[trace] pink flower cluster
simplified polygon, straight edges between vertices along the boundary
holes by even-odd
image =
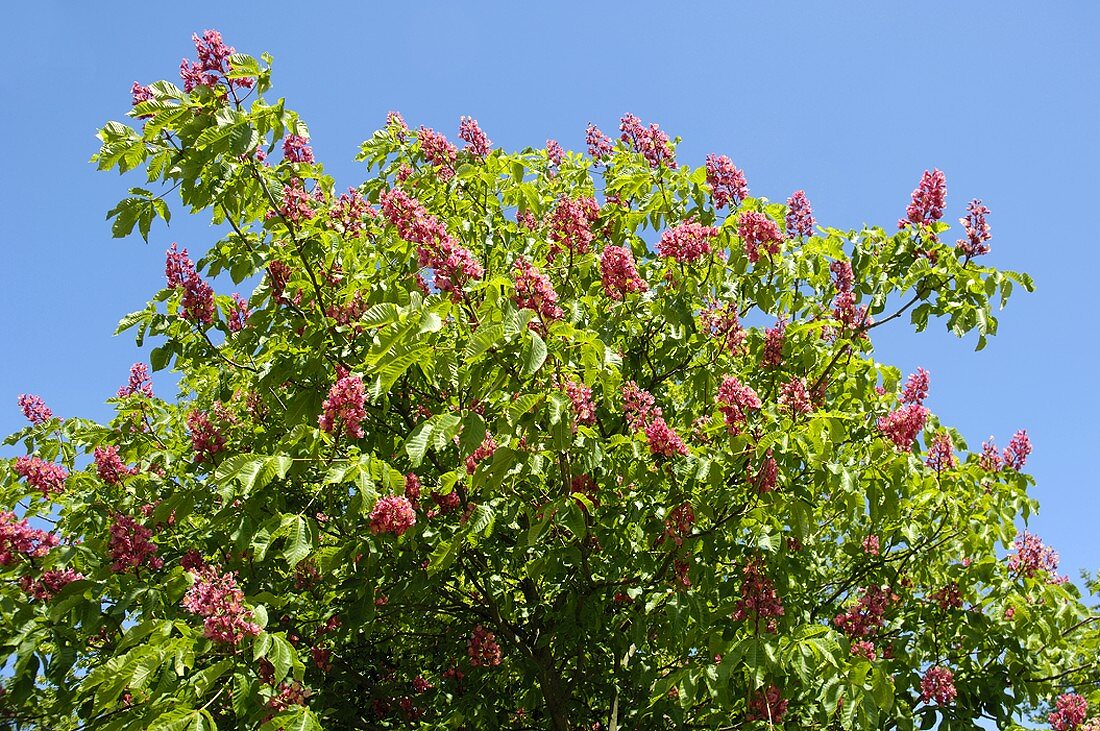
[[[200,463],[210,460],[224,449],[226,443],[226,439],[221,430],[213,424],[205,412],[195,409],[188,414],[187,422],[196,463]]]
[[[342,193],[330,212],[330,218],[333,223],[339,224],[344,233],[352,235],[359,233],[363,228],[363,218],[368,217],[373,217],[377,215],[375,211],[355,188],[349,188],[346,193]]]
[[[528,260],[521,256],[516,259],[513,268],[513,274],[515,286],[514,300],[519,307],[534,310],[545,323],[561,319],[564,313],[557,304],[558,296],[548,277],[540,272]]]
[[[709,154],[706,158],[706,181],[711,190],[711,194],[715,207],[720,209],[732,204],[735,208],[750,193],[744,173],[734,165],[730,158],[724,155]]]
[[[560,166],[564,159],[565,152],[560,143],[553,139],[547,139],[546,144],[546,149],[549,162],[555,166]]]
[[[947,668],[940,666],[934,666],[927,670],[921,680],[921,697],[924,702],[932,701],[941,706],[947,705],[954,701],[957,695],[957,691],[955,687],[953,673]]]
[[[745,252],[750,262],[755,264],[759,259],[762,251],[769,256],[778,255],[783,237],[777,224],[764,213],[752,211],[747,211],[739,215],[737,233],[742,240]]]
[[[987,242],[991,239],[990,227],[985,217],[991,212],[979,199],[974,199],[968,204],[966,217],[959,219],[964,228],[967,238],[958,240],[956,246],[967,258],[971,258],[986,254],[991,250]]]
[[[492,457],[495,452],[498,445],[491,434],[486,434],[481,444],[477,447],[473,453],[466,458],[465,465],[468,473],[473,474],[476,470],[479,463],[487,458]]]
[[[138,362],[132,365],[130,371],[128,383],[118,389],[117,398],[124,398],[132,395],[139,394],[149,398],[153,398],[153,392],[152,383],[146,364]]]
[[[941,219],[946,205],[946,181],[945,174],[937,168],[932,171],[925,171],[917,188],[913,191],[911,201],[906,210],[906,218],[898,220],[898,229],[911,225],[929,225]]]
[[[315,214],[311,202],[311,198],[300,179],[294,177],[282,190],[282,202],[279,213],[286,222],[295,225],[313,218]]]
[[[769,724],[780,724],[788,711],[788,701],[782,697],[780,690],[773,684],[764,689],[754,691],[748,703],[746,718],[750,721],[763,721]]]
[[[565,391],[571,403],[576,422],[580,424],[589,425],[594,424],[596,420],[596,412],[592,397],[592,389],[579,382],[570,380],[565,383]]]
[[[196,548],[189,548],[181,557],[179,562],[181,567],[186,571],[197,572],[207,565],[201,554]]]
[[[1003,457],[1005,465],[1016,471],[1020,471],[1025,466],[1027,458],[1033,450],[1028,436],[1026,430],[1019,430],[1014,435],[1010,441],[1008,447],[1004,450]]]
[[[1044,545],[1040,537],[1024,530],[1014,541],[1014,552],[1009,555],[1007,564],[1009,571],[1018,576],[1032,578],[1045,574],[1051,579],[1052,583],[1061,583],[1056,574],[1060,559],[1059,554],[1051,547]]]
[[[652,394],[641,388],[633,381],[627,381],[622,388],[623,408],[627,422],[632,429],[644,428],[649,421],[651,417],[662,417],[662,411],[659,407],[655,407],[655,399]]]
[[[777,593],[774,582],[767,576],[763,563],[758,559],[749,559],[742,568],[741,596],[737,601],[735,611],[732,617],[735,621],[753,620],[758,628],[763,623],[768,632],[775,632],[777,625],[777,618],[783,616],[784,610],[781,599]]]
[[[747,335],[741,324],[736,303],[729,301],[722,303],[714,301],[704,306],[700,313],[701,326],[704,332],[713,337],[721,338],[723,346],[729,354],[735,356],[739,354],[746,339]]]
[[[867,311],[867,306],[857,306],[854,291],[854,275],[850,261],[837,260],[830,264],[830,269],[834,277],[834,285],[837,291],[834,301],[833,315],[845,329],[856,331],[864,327],[868,320]]]
[[[979,465],[985,470],[991,472],[996,472],[1002,469],[1004,463],[1003,459],[996,446],[993,436],[990,436],[989,440],[982,442],[982,453],[979,459]]]
[[[495,635],[478,624],[474,628],[467,645],[467,652],[471,664],[475,667],[492,667],[500,665],[502,657],[501,648],[495,639]]]
[[[30,394],[21,394],[18,398],[18,404],[25,418],[33,425],[40,425],[48,421],[53,418],[53,413],[39,396]]]
[[[928,450],[928,455],[926,459],[926,465],[938,473],[954,468],[956,464],[952,440],[946,432],[940,432],[934,436]]]
[[[685,537],[690,534],[695,518],[693,508],[690,502],[686,502],[671,510],[664,522],[664,538],[668,538],[678,547],[682,545]]]
[[[538,222],[534,214],[530,210],[524,211],[517,210],[516,217],[517,223],[522,227],[534,232],[538,227]]]
[[[876,584],[863,589],[857,601],[843,612],[835,616],[833,622],[836,627],[850,638],[855,639],[865,638],[876,634],[885,622],[885,613],[890,604],[897,600],[898,596]]]
[[[370,513],[370,529],[372,533],[390,533],[399,537],[416,523],[416,515],[412,505],[407,497],[401,496],[386,496],[379,499]]]
[[[781,385],[779,395],[777,400],[781,408],[792,415],[811,413],[813,409],[804,380],[800,378],[793,378]]]
[[[1055,710],[1048,715],[1048,721],[1054,731],[1075,731],[1086,719],[1088,708],[1087,702],[1085,698],[1075,693],[1063,693],[1055,701]]]
[[[706,226],[689,220],[663,232],[657,245],[658,254],[662,257],[671,258],[682,264],[690,264],[702,258],[711,252],[710,242],[718,236],[718,228]]]
[[[440,180],[447,181],[455,175],[454,164],[457,158],[457,149],[443,134],[435,132],[432,128],[421,126],[417,134],[421,152],[425,159],[436,168],[436,172]]]
[[[426,246],[434,247],[449,235],[441,221],[426,210],[420,202],[400,189],[394,188],[381,194],[381,209],[384,216],[397,230],[399,236],[408,241]]]
[[[31,527],[26,519],[18,520],[13,512],[0,511],[0,566],[10,566],[21,556],[30,559],[42,557],[59,544],[59,539],[52,533]]]
[[[906,452],[911,451],[913,442],[925,425],[928,412],[924,407],[918,404],[910,404],[879,418],[877,426],[884,436],[894,443],[899,450]]]
[[[349,438],[361,439],[365,436],[361,423],[366,417],[364,384],[358,376],[348,375],[341,378],[331,387],[327,397],[322,406],[323,410],[318,420],[320,429],[328,433],[335,433],[342,425],[344,434]]]
[[[386,125],[394,128],[398,139],[403,142],[406,138],[409,128],[401,113],[397,111],[388,111],[386,117]]]
[[[558,200],[549,220],[549,237],[552,242],[548,257],[552,262],[561,251],[567,250],[573,255],[581,255],[588,252],[595,237],[591,227],[599,215],[599,207],[595,199],[591,197],[573,199],[562,195]]]
[[[667,134],[658,128],[658,124],[651,124],[648,128],[643,125],[640,119],[629,113],[623,116],[620,121],[621,140],[631,145],[635,150],[643,155],[652,168],[656,168],[663,164],[667,167],[673,169],[677,167],[674,157],[673,147]]]
[[[740,433],[742,426],[747,422],[749,410],[760,410],[762,403],[755,391],[732,376],[728,376],[723,378],[717,393],[717,401],[719,409],[723,415],[730,434],[735,435]]]
[[[267,700],[267,707],[279,712],[296,705],[301,706],[306,706],[312,694],[311,690],[298,681],[279,683],[278,693]]]
[[[675,579],[672,583],[674,589],[678,592],[685,591],[691,587],[692,583],[690,578],[691,560],[680,559],[676,559],[673,564],[673,570]]]
[[[611,156],[614,146],[612,139],[605,134],[594,124],[589,122],[586,128],[586,142],[588,153],[594,158],[598,160],[605,160]]]
[[[198,274],[192,262],[189,258],[187,248],[179,252],[174,242],[166,254],[165,273],[168,287],[183,291],[181,316],[200,325],[209,325],[214,321],[215,309],[213,289]]]
[[[132,106],[136,106],[141,103],[151,100],[153,96],[151,89],[147,86],[142,85],[135,81],[134,81],[131,87],[131,100]]]
[[[438,511],[430,511],[427,516],[431,518],[438,514],[446,514],[454,510],[460,506],[462,501],[461,496],[457,490],[452,490],[447,493],[441,493],[433,490],[430,496],[432,500],[438,508]],[[476,462],[474,466],[476,470]],[[469,465],[469,460],[466,464]]]
[[[288,162],[295,163],[314,163],[314,155],[311,147],[308,138],[295,134],[290,134],[283,140],[283,151],[284,157]]]
[[[235,53],[235,49],[225,44],[220,33],[215,30],[205,30],[201,38],[193,34],[193,39],[198,57],[198,62],[191,62],[187,59],[182,59],[180,67],[180,75],[184,85],[184,91],[189,92],[198,86],[215,87],[219,77],[225,77],[231,70],[230,57]],[[226,79],[230,87],[251,88],[255,82],[252,78]]]
[[[676,591],[683,591],[689,589],[692,585],[690,578],[690,570],[691,564],[690,560],[676,559],[673,564],[673,569],[675,577],[673,584]]]
[[[901,397],[904,406],[878,419],[877,424],[878,429],[903,452],[911,451],[913,442],[924,427],[927,419],[928,411],[922,404],[928,393],[928,372],[919,367],[917,372],[909,376]]]
[[[117,514],[109,530],[108,553],[113,562],[110,570],[119,573],[124,573],[146,565],[154,569],[163,567],[163,561],[157,557],[157,546],[151,541],[152,531],[138,523],[128,515]]]
[[[906,382],[901,395],[901,401],[905,404],[921,404],[927,398],[930,386],[930,377],[928,371],[922,367],[918,367],[916,372],[909,375]]]
[[[957,582],[952,582],[931,593],[930,597],[942,611],[950,608],[961,609],[963,605],[963,600],[962,591]]]
[[[793,193],[787,201],[787,210],[785,218],[786,231],[789,238],[811,236],[816,222],[813,214],[811,205],[802,189]]]
[[[872,662],[877,659],[877,649],[873,642],[866,640],[857,640],[850,643],[850,650],[853,655],[862,657]]]
[[[419,499],[421,495],[421,484],[417,475],[410,471],[405,477],[405,481],[404,494],[409,502],[415,509],[419,504]]]
[[[480,278],[485,271],[471,252],[463,247],[448,234],[441,221],[427,212],[420,202],[397,188],[382,194],[382,213],[396,228],[400,237],[418,245],[417,252],[419,266],[433,269],[435,284],[443,291],[458,293],[467,280]]]
[[[657,416],[645,426],[646,437],[651,454],[659,455],[669,458],[679,455],[687,455],[689,451],[687,446],[675,431],[665,421],[662,416]]]
[[[68,477],[68,472],[63,466],[52,462],[48,462],[36,456],[22,456],[17,459],[13,470],[26,480],[28,485],[40,491],[44,499],[49,499],[50,495],[60,494],[64,491],[65,481]]]
[[[459,131],[459,138],[466,142],[465,150],[478,157],[486,158],[492,149],[491,141],[479,126],[476,120],[470,117],[462,116],[460,120]]]
[[[67,585],[73,582],[85,578],[82,574],[70,568],[64,569],[54,569],[45,571],[39,579],[33,579],[29,576],[21,576],[19,582],[24,592],[33,599],[46,602],[51,601],[58,592]]]
[[[599,487],[591,476],[587,474],[575,475],[571,480],[569,490],[570,494],[578,493],[587,497],[591,503],[593,507],[599,507],[600,503],[599,492]],[[588,506],[583,502],[577,499],[576,502],[587,514]]]
[[[267,269],[271,292],[276,302],[282,303],[286,301],[283,296],[285,291],[286,286],[292,273],[290,266],[284,262],[275,260],[268,265]]]
[[[765,368],[773,368],[782,365],[782,352],[785,339],[785,333],[787,325],[786,320],[779,320],[773,328],[766,328],[765,333],[764,351],[761,361],[761,366]]]
[[[866,554],[876,556],[880,554],[880,540],[878,535],[872,534],[868,534],[863,540],[861,544],[863,550]]]
[[[621,301],[627,293],[647,292],[648,284],[638,275],[632,251],[626,246],[607,245],[602,251],[600,263],[601,282],[606,296],[612,300]]]
[[[751,462],[747,467],[747,481],[751,485],[761,494],[765,494],[776,489],[778,474],[778,466],[771,449],[769,449],[759,468],[754,474],[752,469]]]
[[[237,293],[233,293],[232,298],[233,305],[227,316],[227,326],[230,332],[234,333],[242,330],[250,317],[251,312],[246,301]]]
[[[120,457],[118,447],[112,445],[105,447],[97,447],[94,451],[94,459],[97,475],[106,483],[110,485],[120,485],[125,478],[139,473],[136,468],[128,468]]]
[[[204,632],[205,637],[219,643],[235,645],[244,638],[258,635],[262,628],[252,621],[253,617],[252,611],[244,606],[244,594],[236,582],[235,571],[222,574],[219,566],[210,565],[192,573],[196,582],[189,588],[182,601],[183,608],[203,618]]]

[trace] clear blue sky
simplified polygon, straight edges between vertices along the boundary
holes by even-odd
[[[916,336],[904,324],[876,331],[877,358],[906,370],[923,365],[933,373],[930,406],[977,446],[992,433],[1003,446],[1016,428],[1027,427],[1036,447],[1030,463],[1043,509],[1031,527],[1061,550],[1065,572],[1100,568],[1096,455],[1100,444],[1094,292],[1100,265],[1093,229],[1100,158],[1100,7],[1095,1],[1015,3],[981,1],[744,3],[495,2],[341,3],[345,12],[287,2],[198,4],[117,2],[102,4],[41,0],[6,6],[7,39],[0,47],[0,106],[4,123],[0,289],[0,432],[7,434],[24,423],[15,403],[18,392],[40,393],[58,414],[108,418],[105,403],[142,355],[128,336],[110,337],[119,316],[139,308],[163,283],[163,252],[172,241],[201,251],[218,235],[203,222],[177,217],[169,231],[156,227],[151,244],[111,238],[103,214],[140,179],[97,173],[86,161],[97,148],[96,127],[128,109],[130,82],[176,77],[180,57],[193,55],[190,33],[216,27],[241,51],[275,56],[275,90],[309,122],[317,155],[345,187],[360,180],[353,153],[391,109],[454,136],[460,114],[474,115],[496,143],[512,150],[556,137],[568,148],[580,149],[589,119],[610,130],[627,110],[684,138],[678,159],[699,165],[708,152],[726,153],[745,170],[753,193],[779,200],[804,187],[821,222],[842,227],[896,222],[925,167],[947,171],[950,221],[962,216],[967,200],[980,196],[992,210],[992,264],[1033,273],[1040,289],[1011,303],[989,348],[979,353],[941,328]]]

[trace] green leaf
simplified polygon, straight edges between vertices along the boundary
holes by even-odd
[[[229,57],[229,70],[225,77],[232,79],[249,78],[254,78],[260,75],[260,69],[258,61],[253,57],[245,54],[235,53]]]
[[[124,199],[107,213],[107,220],[114,219],[112,226],[112,237],[121,238],[129,235],[137,225],[143,238],[147,243],[152,221],[157,217],[162,218],[166,223],[170,221],[170,210],[165,202],[148,191],[136,188],[131,189],[131,193],[140,193],[141,195]]]
[[[464,359],[467,365],[474,363],[489,349],[504,338],[504,330],[500,324],[479,327],[475,334],[467,344],[464,355]]]
[[[226,658],[211,666],[195,673],[190,680],[190,684],[195,688],[196,696],[201,697],[207,693],[213,683],[217,680],[234,666],[234,660]]]
[[[258,660],[265,657],[271,663],[274,669],[274,680],[276,684],[283,680],[293,671],[296,678],[300,678],[300,674],[304,669],[293,647],[282,632],[274,634],[264,633],[258,637],[254,652],[254,659]]]
[[[418,334],[422,334],[436,332],[442,329],[443,323],[442,319],[437,313],[430,311],[424,311],[421,318]]]
[[[150,353],[150,364],[154,372],[162,370],[169,364],[174,351],[171,345],[165,345],[153,349]]]
[[[433,421],[430,419],[419,424],[405,441],[405,449],[410,459],[412,466],[415,467],[420,465],[427,451],[434,426]]]
[[[359,322],[368,327],[379,327],[396,322],[400,319],[401,311],[398,306],[392,303],[381,303],[375,305],[370,308],[359,318]]]
[[[479,534],[483,533],[487,536],[494,520],[494,511],[489,505],[483,504],[478,504],[468,519],[465,528],[470,535]]]
[[[323,731],[320,723],[312,710],[305,706],[294,706],[290,709],[274,716],[261,727],[259,731]]]
[[[508,407],[508,420],[514,424],[519,418],[528,412],[538,404],[543,398],[542,394],[535,393],[531,394],[525,394],[514,398]]]
[[[427,570],[429,575],[434,575],[450,567],[453,563],[458,554],[459,541],[445,541],[438,544],[431,554],[428,568]]]
[[[152,731],[216,731],[217,727],[212,715],[205,709],[198,710],[176,709],[164,713],[157,717],[148,728]]]
[[[534,331],[530,331],[528,340],[524,347],[522,375],[529,376],[535,373],[541,368],[545,361],[547,356],[547,349],[546,344],[540,335]]]
[[[145,320],[149,319],[150,313],[148,310],[141,310],[127,315],[120,320],[113,334],[117,335]]]
[[[296,565],[311,553],[313,546],[311,524],[302,515],[286,516],[289,520],[289,529],[287,542],[282,554],[292,567]]]

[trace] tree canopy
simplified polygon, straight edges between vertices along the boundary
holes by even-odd
[[[96,165],[146,176],[109,214],[114,235],[161,239],[172,210],[209,217],[217,240],[170,245],[163,288],[118,326],[151,343],[150,368],[178,376],[178,395],[167,395],[139,362],[117,394],[110,424],[54,415],[38,396],[19,397],[30,425],[8,439],[28,454],[0,464],[0,657],[7,658],[0,712],[18,727],[50,729],[376,728],[651,729],[657,728],[970,729],[986,718],[1005,728],[1027,713],[1045,715],[1055,729],[1096,728],[1072,682],[1094,659],[1090,616],[1047,545],[1016,526],[1037,508],[1024,467],[1032,446],[1022,429],[973,449],[924,405],[934,381],[924,369],[908,375],[873,358],[876,328],[942,324],[984,346],[1014,288],[1033,288],[1027,275],[989,267],[990,211],[977,199],[964,208],[960,235],[950,235],[944,173],[926,170],[898,224],[845,231],[818,224],[802,190],[780,203],[751,194],[743,172],[724,154],[695,167],[676,161],[676,140],[628,113],[614,138],[589,124],[586,153],[567,152],[554,140],[512,154],[496,148],[472,117],[459,120],[458,144],[395,113],[360,148],[367,179],[344,192],[315,160],[306,123],[281,100],[268,103],[272,60],[237,53],[209,30],[180,69],[181,82],[134,83],[129,120],[104,125]]]

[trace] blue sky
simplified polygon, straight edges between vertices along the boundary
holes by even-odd
[[[454,136],[460,114],[474,115],[497,144],[513,150],[557,137],[567,148],[580,149],[590,119],[610,131],[627,110],[683,138],[678,159],[697,166],[708,152],[726,153],[746,171],[752,192],[778,201],[804,187],[821,222],[842,227],[896,222],[925,167],[946,170],[950,221],[960,217],[968,200],[980,196],[992,210],[992,265],[1031,272],[1039,291],[1017,297],[1003,314],[999,334],[982,353],[945,332],[940,324],[917,336],[902,322],[875,331],[876,357],[909,371],[920,365],[932,371],[931,407],[976,447],[992,433],[1003,446],[1016,428],[1027,427],[1036,449],[1029,462],[1043,509],[1030,526],[1061,551],[1065,572],[1100,568],[1094,450],[1100,442],[1096,336],[1091,321],[1099,250],[1088,223],[1097,212],[1096,171],[1100,170],[1100,6],[1094,2],[725,2],[719,3],[585,2],[344,3],[345,11],[282,2],[217,4],[112,3],[108,12],[97,4],[43,0],[6,7],[9,31],[0,51],[5,166],[0,176],[0,343],[0,432],[10,433],[24,424],[15,402],[19,392],[40,393],[58,414],[108,418],[104,401],[125,381],[130,363],[145,358],[128,336],[110,337],[118,318],[142,305],[163,283],[163,252],[172,241],[201,251],[218,235],[204,221],[175,218],[169,231],[157,227],[150,243],[112,239],[103,214],[140,179],[97,173],[87,160],[96,149],[96,127],[128,109],[130,82],[175,78],[180,57],[193,55],[190,33],[216,27],[238,51],[275,56],[275,89],[310,125],[316,153],[343,187],[362,179],[353,154],[391,109]]]

